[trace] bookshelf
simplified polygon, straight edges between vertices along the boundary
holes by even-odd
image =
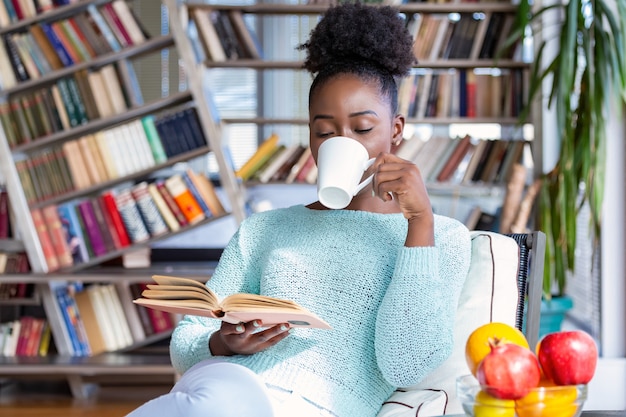
[[[503,202],[512,164],[525,160],[529,174],[526,181],[532,180],[532,158],[536,145],[537,120],[529,120],[521,126],[518,119],[527,87],[526,82],[530,65],[522,56],[522,46],[507,49],[499,56],[495,52],[503,50],[503,40],[513,21],[518,6],[505,2],[467,2],[441,3],[417,2],[399,4],[398,9],[407,17],[407,25],[422,42],[416,42],[415,51],[418,61],[411,74],[399,87],[400,112],[407,116],[407,131],[414,129],[417,133],[408,133],[400,150],[405,158],[419,162],[417,148],[409,149],[408,143],[417,144],[420,129],[428,125],[433,139],[444,139],[450,142],[448,147],[441,147],[437,159],[430,152],[430,160],[445,159],[452,153],[452,138],[462,138],[466,133],[452,133],[450,126],[461,125],[472,137],[472,145],[464,152],[452,174],[439,178],[434,173],[427,181],[427,186],[439,201],[450,200],[450,206],[461,204],[480,204],[481,198],[490,208]],[[259,73],[272,72],[301,72],[302,61],[296,60],[275,59],[262,51],[254,57],[244,51],[251,41],[242,41],[243,36],[229,37],[240,49],[229,46],[227,42],[217,42],[206,27],[212,27],[218,35],[228,23],[220,23],[220,19],[233,21],[231,14],[254,15],[258,28],[262,28],[266,18],[314,17],[328,9],[326,4],[278,4],[261,3],[245,5],[210,4],[191,1],[179,2],[166,0],[171,19],[172,33],[180,45],[186,45],[180,52],[190,76],[202,77],[206,72],[218,69],[253,69]],[[306,114],[294,117],[266,117],[260,109],[255,117],[224,117],[217,124],[224,126],[251,124],[262,127],[284,125],[300,125],[299,137],[281,138],[280,143],[273,146],[274,156],[279,155],[280,145],[307,144],[308,138],[304,132],[308,121]],[[492,158],[490,174],[471,176],[465,172],[476,149],[492,143],[494,139],[505,142],[511,146],[498,145]],[[266,175],[261,181],[258,176],[236,174],[246,188],[268,183]],[[454,216],[463,221],[472,207],[468,206],[463,210],[454,210]],[[299,182],[315,185],[315,175],[300,176]],[[483,126],[498,126],[499,133],[479,133]],[[272,138],[268,132],[264,138],[259,137],[258,151],[263,151],[263,144]],[[270,178],[269,182],[285,183],[285,177]],[[197,27],[197,36],[189,36],[189,26]],[[247,26],[248,35],[256,36],[255,29]],[[305,101],[306,97],[294,97],[294,102]],[[306,108],[306,105],[294,104],[294,108]],[[526,144],[512,146],[513,141]],[[269,167],[272,157],[265,158]],[[212,85],[202,85],[208,91]],[[487,161],[478,164],[481,168]],[[442,213],[451,213],[447,208]]]
[[[229,215],[242,220],[243,209],[234,176],[223,157],[219,134],[204,120],[203,99],[190,90],[177,92],[151,101],[145,101],[132,62],[179,46],[172,35],[160,36],[147,33],[127,2],[121,0],[52,1],[47,9],[35,9],[17,18],[4,1],[0,7],[0,177],[9,199],[10,220],[21,240],[0,238],[0,252],[26,252],[30,269],[0,273],[0,289],[23,287],[34,288],[32,296],[0,299],[0,309],[15,308],[13,319],[3,314],[0,326],[0,375],[10,377],[25,375],[66,377],[75,397],[85,397],[92,391],[84,377],[96,374],[173,375],[167,350],[151,357],[137,352],[156,342],[167,340],[177,318],[171,314],[160,318],[170,324],[161,328],[138,330],[138,310],[132,302],[137,284],[150,281],[150,275],[166,271],[205,278],[211,274],[211,267],[158,265],[151,269],[103,268],[119,258],[142,252],[152,243],[197,228]],[[117,324],[107,328],[128,327],[124,343],[95,348],[95,341],[84,328],[104,330],[107,325],[85,326],[88,307],[79,307],[79,294],[96,287],[106,287],[106,292],[89,299],[92,308],[117,309]],[[212,153],[218,158],[221,184],[227,189],[227,201],[221,201],[207,175],[188,169],[173,172],[169,169]],[[32,332],[41,351],[7,348],[7,334],[32,324],[21,323],[20,315],[32,315],[50,328],[47,337],[43,326]],[[20,3],[42,7],[49,2],[26,1]],[[19,327],[6,327],[19,321]]]

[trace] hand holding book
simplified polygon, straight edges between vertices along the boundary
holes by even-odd
[[[167,276],[156,275],[152,277],[156,284],[148,284],[147,289],[142,292],[142,298],[136,299],[134,303],[150,308],[173,313],[194,315],[215,318],[234,324],[255,320],[259,320],[266,326],[282,323],[289,323],[291,327],[302,327],[330,329],[330,325],[316,315],[292,301],[262,295],[241,293],[233,294],[220,301],[217,295],[202,283],[193,279]]]

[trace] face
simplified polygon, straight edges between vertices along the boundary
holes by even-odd
[[[315,160],[317,161],[318,147],[327,139],[337,136],[345,136],[356,140],[363,144],[368,151],[370,157],[374,157],[383,152],[390,152],[393,143],[401,139],[404,122],[403,117],[392,115],[388,102],[381,97],[377,87],[353,75],[342,75],[329,80],[314,92],[309,110],[310,146]]]

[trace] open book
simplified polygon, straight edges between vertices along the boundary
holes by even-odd
[[[292,301],[260,295],[240,293],[233,294],[220,301],[215,293],[204,284],[194,279],[156,275],[152,279],[158,284],[148,284],[146,289],[142,292],[142,298],[136,299],[134,303],[150,308],[173,313],[195,315],[216,318],[233,324],[257,320],[261,320],[264,326],[268,326],[281,323],[288,323],[293,327],[305,327],[331,329],[330,325],[316,315]]]

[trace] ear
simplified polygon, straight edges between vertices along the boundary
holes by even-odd
[[[394,152],[402,142],[403,138],[403,131],[405,124],[405,119],[403,115],[398,114],[394,118],[392,129],[392,135],[391,139],[392,143],[392,152]]]

